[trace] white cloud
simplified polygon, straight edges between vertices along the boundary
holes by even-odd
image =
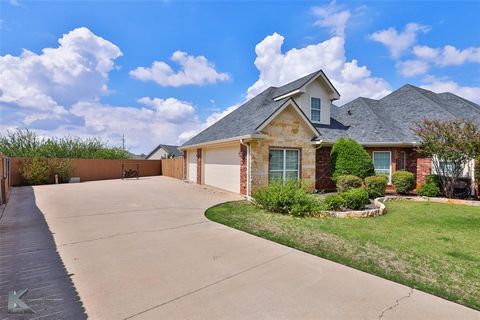
[[[416,43],[417,39],[417,34],[421,32],[425,33],[429,31],[429,27],[425,26],[415,23],[408,23],[405,28],[402,32],[397,31],[396,29],[392,27],[384,30],[378,31],[370,35],[370,39],[382,43],[389,49],[391,56],[395,58],[399,58],[405,50],[406,50]]]
[[[189,127],[189,130],[183,131],[179,136],[180,141],[184,142],[193,137],[200,132],[210,126],[238,108],[242,104],[240,103],[229,107],[223,111],[219,112],[215,112],[208,116],[204,122],[193,125]]]
[[[284,41],[284,37],[275,32],[260,42],[255,49],[256,54],[255,65],[260,72],[259,79],[247,90],[247,98],[251,98],[269,86],[277,86],[285,84],[309,73],[322,69],[326,74],[340,93],[342,97],[338,104],[342,104],[360,96],[379,98],[390,92],[389,84],[383,79],[371,76],[370,70],[365,66],[358,66],[358,60],[346,61],[345,52],[345,40],[341,37],[336,36],[322,42],[301,48],[294,48],[284,53],[281,49]]]
[[[143,97],[137,100],[140,103],[144,105],[152,108],[168,122],[177,123],[182,123],[187,122],[192,119],[195,115],[195,109],[190,103],[178,100],[174,98],[167,98],[167,99]]]
[[[24,49],[20,56],[5,55],[0,57],[0,103],[16,108],[22,108],[44,112],[47,111],[57,116],[66,113],[69,106],[74,103],[81,100],[97,100],[100,96],[108,93],[107,85],[109,72],[114,68],[114,60],[122,55],[120,49],[112,43],[92,33],[89,29],[82,27],[63,35],[59,40],[59,46],[55,48],[45,48],[40,55]]]
[[[407,61],[402,61],[397,63],[397,69],[399,70],[400,74],[406,77],[410,77],[418,75],[425,74],[429,69],[429,65],[427,62],[420,60],[405,60]]]
[[[420,87],[437,93],[450,92],[455,94],[463,98],[474,102],[480,105],[480,87],[468,86],[461,86],[454,81],[447,79],[440,79],[432,77],[425,78],[425,84]]]
[[[442,48],[434,48],[427,46],[416,46],[411,50],[416,59],[397,62],[397,67],[402,75],[408,77],[427,73],[432,66],[442,67],[449,66],[458,66],[467,63],[480,63],[480,47],[472,47],[461,50],[451,45],[447,45]]]
[[[332,34],[337,36],[344,37],[347,23],[351,16],[350,10],[342,10],[341,7],[337,6],[333,0],[329,5],[313,7],[311,12],[318,18],[313,25],[323,27],[329,28]]]
[[[118,146],[121,142],[121,135],[125,134],[128,146],[134,153],[146,152],[159,143],[182,143],[180,134],[188,128],[197,128],[205,125],[199,118],[194,107],[191,103],[172,98],[167,99],[144,97],[137,101],[146,107],[105,105],[99,101],[100,97],[109,92],[108,85],[109,74],[115,67],[115,61],[122,53],[116,45],[94,34],[86,28],[79,28],[61,36],[58,48],[46,48],[39,54],[26,50],[19,56],[6,55],[0,57],[0,106],[1,120],[0,129],[2,133],[17,128],[29,128],[44,136],[74,135],[79,136],[98,136]]]
[[[177,87],[187,85],[203,85],[209,83],[215,83],[219,81],[225,81],[230,79],[229,75],[225,73],[217,72],[214,65],[203,56],[193,56],[181,51],[177,51],[172,54],[171,59],[174,62],[180,65],[180,71],[174,71],[170,65],[162,61],[155,61],[150,68],[140,67],[130,71],[130,75],[138,80],[147,81],[153,81],[161,86],[168,87],[168,86]]]
[[[413,49],[413,54],[417,57],[421,59],[428,60],[433,60],[437,58],[439,54],[439,50],[437,49],[431,48],[427,46],[415,46]]]

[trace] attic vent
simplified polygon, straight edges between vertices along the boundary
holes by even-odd
[[[348,115],[352,115],[352,111],[350,110],[348,110],[347,113]]]

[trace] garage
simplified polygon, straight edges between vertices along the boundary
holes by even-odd
[[[197,182],[197,165],[196,150],[188,150],[187,153],[187,179],[192,182]]]
[[[240,160],[239,156],[240,146],[236,143],[235,145],[203,149],[204,156],[203,159],[204,166],[203,167],[203,184],[238,193],[240,192]]]

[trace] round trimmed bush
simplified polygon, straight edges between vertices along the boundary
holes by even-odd
[[[341,197],[344,199],[346,207],[353,210],[359,210],[364,209],[365,205],[365,204],[369,202],[369,198],[368,193],[364,188],[359,188],[355,189],[351,189],[348,191],[341,194]]]
[[[392,182],[395,187],[397,192],[401,194],[406,194],[410,192],[414,189],[415,185],[415,178],[413,173],[406,171],[396,171],[392,176]]]
[[[389,178],[384,175],[375,175],[377,176],[372,176],[365,178],[365,190],[367,191],[370,198],[376,198],[384,196],[388,180],[388,179]]]
[[[367,151],[359,144],[355,140],[348,138],[339,138],[333,146],[331,152],[332,173],[332,177],[335,181],[339,176],[346,175],[352,175],[357,176],[363,179],[368,176],[374,175],[374,168],[372,160]]]
[[[345,202],[342,196],[338,195],[339,194],[335,194],[333,195],[329,195],[325,197],[324,201],[323,201],[325,205],[327,210],[331,210],[336,211],[341,210],[342,207],[345,206]]]
[[[356,176],[352,175],[342,175],[344,176],[339,176],[336,180],[336,185],[338,193],[342,193],[354,188],[360,188],[362,184],[362,179]]]
[[[440,195],[441,193],[441,191],[439,187],[434,183],[426,183],[422,185],[417,189],[417,193],[421,196],[428,197],[436,197]]]

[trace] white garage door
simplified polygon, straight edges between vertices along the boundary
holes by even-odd
[[[196,150],[188,150],[187,153],[187,176],[188,180],[192,182],[196,182],[197,180],[197,165]]]
[[[240,162],[239,153],[240,149],[239,144],[235,146],[218,148],[213,148],[205,149],[204,162],[204,184],[226,190],[238,193],[240,192]]]

